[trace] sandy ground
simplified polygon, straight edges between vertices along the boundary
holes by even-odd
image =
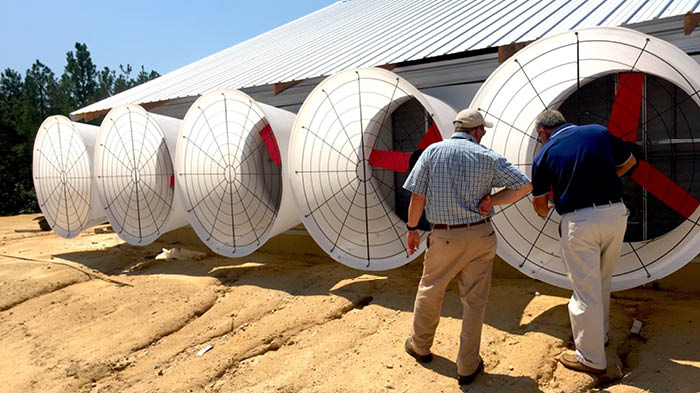
[[[570,330],[566,308],[569,292],[526,278],[516,279],[494,278],[482,340],[485,371],[471,386],[460,389],[454,376],[461,310],[455,285],[448,290],[434,348],[435,360],[426,366],[417,363],[403,351],[403,342],[410,329],[413,302],[421,268],[419,261],[391,271],[367,275],[320,256],[259,253],[238,260],[211,256],[199,261],[154,261],[161,247],[173,247],[162,242],[143,248],[126,245],[113,233],[97,234],[92,229],[69,241],[48,232],[15,232],[37,228],[32,216],[0,217],[0,392],[425,392],[699,392],[700,383],[700,295],[642,288],[613,294],[608,375],[598,378],[567,370],[555,361],[570,345]],[[640,337],[628,333],[634,319],[644,322]],[[199,357],[198,352],[211,344],[212,348]]]

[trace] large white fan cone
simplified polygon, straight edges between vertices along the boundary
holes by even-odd
[[[480,109],[496,126],[482,139],[482,144],[504,155],[530,176],[532,159],[539,148],[533,128],[534,119],[545,107],[556,108],[577,89],[577,63],[579,67],[581,85],[607,74],[632,71],[655,75],[671,82],[691,96],[696,104],[700,103],[697,93],[700,88],[700,65],[675,46],[656,38],[624,28],[592,28],[562,33],[530,44],[501,65],[482,86],[470,105]],[[558,228],[560,218],[555,211],[547,224],[533,212],[530,198],[525,198],[516,204],[497,211],[494,221],[499,238],[498,253],[503,259],[527,275],[561,287],[570,287],[566,268],[560,256]],[[696,210],[690,217],[675,229],[658,238],[623,244],[620,259],[612,281],[612,290],[628,289],[663,277],[679,269],[700,252],[700,211]]]
[[[287,164],[287,151],[289,143],[289,135],[294,118],[293,113],[258,102],[242,92],[235,90],[218,90],[203,95],[193,103],[185,116],[180,130],[176,162],[178,181],[178,192],[182,198],[188,220],[198,235],[213,251],[223,256],[238,257],[249,255],[265,243],[270,237],[281,233],[300,223],[299,217],[283,166]]]
[[[49,116],[40,126],[35,139],[33,155],[33,179],[39,205],[49,224],[56,233],[65,238],[72,238],[79,234],[82,230],[105,221],[105,214],[93,189],[92,167],[95,143],[98,127],[74,122],[64,116]]]
[[[405,242],[406,224],[395,213],[395,192],[402,187],[405,177],[388,170],[369,165],[368,161],[373,150],[412,152],[417,149],[419,142],[434,121],[444,138],[452,134],[455,111],[443,102],[422,93],[407,81],[392,72],[376,68],[343,71],[324,80],[307,97],[296,118],[290,142],[289,176],[304,225],[318,244],[337,261],[354,268],[366,270],[386,270],[406,264],[420,254],[408,255]],[[409,105],[414,111],[406,111],[404,104]],[[420,252],[426,246],[422,242]]]
[[[174,190],[174,175],[172,155],[176,150],[177,136],[181,120],[150,113],[138,105],[123,105],[114,108],[106,116],[101,125],[95,152],[95,175],[99,197],[105,212],[115,232],[126,242],[136,245],[148,245],[165,233],[188,224],[180,201]]]

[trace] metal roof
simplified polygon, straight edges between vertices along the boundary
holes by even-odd
[[[73,112],[74,117],[93,112],[102,112],[121,104],[140,104],[200,95],[213,89],[226,88],[234,89],[299,80],[332,74],[347,69],[405,62],[533,40],[543,36],[577,28],[596,26],[618,26],[700,11],[700,0],[445,0],[435,1],[413,0],[344,0],[164,75],[158,78]]]

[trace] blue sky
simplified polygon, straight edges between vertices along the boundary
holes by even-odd
[[[86,43],[93,61],[100,70],[104,65],[116,70],[120,64],[131,64],[137,71],[142,64],[147,71],[152,69],[164,74],[186,65],[334,3],[337,0],[255,0],[251,1],[225,0],[148,0],[94,1],[62,0],[0,0],[0,71],[9,67],[23,74],[37,58],[52,69],[57,76],[63,73],[66,52],[73,50],[75,41]]]

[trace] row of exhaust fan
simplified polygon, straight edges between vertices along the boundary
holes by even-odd
[[[71,121],[64,116],[51,116],[40,125],[34,145],[33,176],[40,208],[55,233],[70,239],[89,227],[107,220],[122,239],[133,245],[148,245],[164,233],[190,224],[202,241],[216,253],[230,257],[248,256],[268,240],[302,222],[315,240],[335,260],[358,269],[385,270],[408,263],[413,258],[405,252],[405,224],[396,211],[405,196],[401,189],[410,152],[451,135],[455,109],[421,91],[389,70],[373,68],[341,72],[326,79],[310,93],[297,115],[257,101],[238,90],[216,90],[200,96],[191,106],[182,120],[151,113],[136,104],[113,107],[99,127]]]

